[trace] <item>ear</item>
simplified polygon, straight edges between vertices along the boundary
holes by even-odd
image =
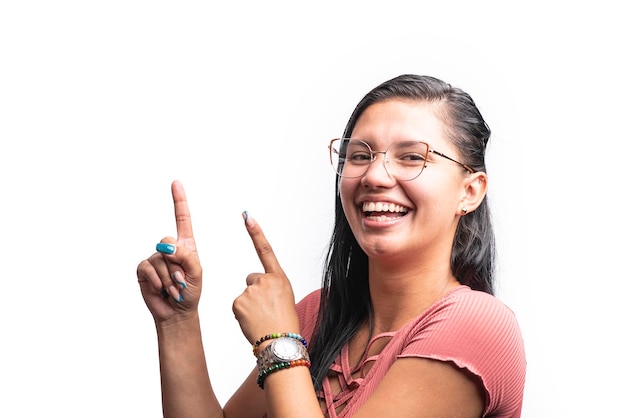
[[[488,178],[485,172],[474,172],[476,173],[471,173],[463,180],[464,192],[459,203],[458,214],[462,216],[475,210],[481,203],[486,195],[488,186]]]

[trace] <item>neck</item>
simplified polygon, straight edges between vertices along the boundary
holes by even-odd
[[[370,261],[369,272],[369,282],[374,318],[374,327],[377,332],[394,331],[398,329],[425,310],[444,295],[449,290],[460,285],[453,276],[449,266],[442,264],[426,266],[413,262],[410,269],[402,269],[397,265],[393,268],[385,268]]]

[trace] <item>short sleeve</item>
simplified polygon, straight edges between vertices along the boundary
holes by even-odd
[[[483,383],[487,397],[486,401],[485,416],[502,417],[520,417],[526,370],[526,364],[523,341],[519,326],[514,314],[506,305],[496,298],[486,293],[464,288],[453,292],[435,304],[415,321],[406,332],[404,346],[398,358],[419,357],[451,362],[479,377]]]

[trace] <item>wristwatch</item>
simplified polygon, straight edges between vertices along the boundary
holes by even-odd
[[[293,361],[301,360],[310,361],[307,349],[301,341],[297,339],[288,337],[281,337],[274,340],[260,352],[257,358],[257,364],[259,372],[265,371],[270,367],[276,364],[283,363],[289,363]]]

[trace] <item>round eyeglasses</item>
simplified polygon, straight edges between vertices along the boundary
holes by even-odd
[[[466,170],[471,173],[476,172],[472,168],[440,152],[430,149],[427,143],[416,141],[404,141],[391,144],[386,151],[373,151],[367,143],[361,140],[346,138],[338,138],[331,141],[329,147],[331,164],[339,176],[346,178],[358,178],[364,176],[371,164],[376,160],[376,154],[383,154],[383,160],[385,169],[389,175],[400,181],[409,181],[418,177],[425,167],[428,154],[433,153],[462,166]]]

